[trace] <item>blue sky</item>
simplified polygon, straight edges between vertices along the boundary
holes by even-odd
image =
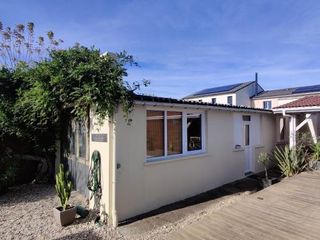
[[[38,33],[43,33],[48,30],[53,30],[57,36],[65,41],[65,46],[71,46],[76,42],[89,46],[93,45],[104,51],[117,51],[126,50],[136,58],[142,67],[129,69],[129,81],[145,79],[151,80],[151,85],[142,92],[153,95],[174,97],[178,98],[204,88],[253,80],[254,72],[258,72],[260,84],[266,89],[272,89],[316,84],[320,84],[320,1],[298,0],[293,1],[289,0],[192,0],[127,1],[123,0],[106,1],[63,0],[65,1],[33,0],[23,1],[9,0],[0,0],[0,20],[6,25],[14,25],[18,23],[34,22]]]

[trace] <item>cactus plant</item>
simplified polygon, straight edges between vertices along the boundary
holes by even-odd
[[[66,211],[67,204],[71,194],[72,187],[72,183],[70,180],[70,173],[69,171],[65,171],[64,166],[65,165],[61,164],[59,166],[59,171],[56,175],[56,182],[55,187],[59,197],[61,205],[64,211],[65,209]]]

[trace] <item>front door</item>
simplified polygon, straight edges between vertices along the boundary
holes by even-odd
[[[252,152],[251,141],[250,134],[251,136],[250,122],[244,121],[243,128],[243,144],[245,152],[245,173],[249,173],[252,172]]]

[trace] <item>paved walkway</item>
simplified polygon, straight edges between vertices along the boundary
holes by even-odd
[[[168,235],[167,239],[179,240],[184,239],[211,239],[233,240],[244,239],[248,240],[271,239],[279,240],[284,239],[290,240],[297,239],[305,240],[312,239],[320,239],[320,171],[317,172],[303,173],[274,185],[250,196],[244,200],[206,216],[198,222],[181,229]]]

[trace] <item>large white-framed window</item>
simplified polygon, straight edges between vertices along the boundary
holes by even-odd
[[[189,110],[171,110],[157,109],[151,108],[153,109],[147,109],[146,116],[147,116],[146,123],[146,161],[148,162],[152,161],[170,159],[193,154],[204,153],[205,151],[205,112],[196,110],[195,111]]]

